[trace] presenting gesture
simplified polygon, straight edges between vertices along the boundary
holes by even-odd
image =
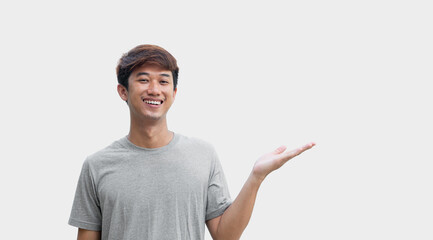
[[[263,181],[266,176],[273,171],[279,168],[283,165],[288,161],[293,158],[305,151],[313,147],[316,143],[310,143],[294,150],[285,152],[286,148],[285,146],[281,146],[275,150],[271,152],[264,155],[257,160],[254,166],[252,174],[260,181]]]
[[[286,147],[282,146],[269,153],[262,156],[256,161],[252,171],[238,196],[228,209],[224,213],[223,215],[207,222],[208,227],[214,239],[239,239],[243,231],[247,225],[251,216],[258,190],[261,184],[267,175],[273,171],[279,168],[291,159],[316,145],[312,142],[302,147],[286,152]]]

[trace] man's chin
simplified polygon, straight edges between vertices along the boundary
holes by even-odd
[[[145,114],[144,116],[143,114],[143,119],[150,121],[158,121],[163,119],[163,115],[153,114]]]
[[[165,119],[166,114],[160,112],[142,111],[137,111],[132,117],[139,121],[160,121]]]

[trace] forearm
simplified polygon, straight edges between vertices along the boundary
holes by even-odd
[[[228,240],[235,239],[239,239],[242,233],[246,227],[251,217],[257,194],[257,193],[262,181],[251,173],[244,185],[239,194],[229,208],[223,214],[218,225],[217,234],[217,239]]]

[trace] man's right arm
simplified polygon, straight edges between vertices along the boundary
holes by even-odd
[[[78,235],[77,240],[100,240],[101,238],[101,232],[99,231],[93,231],[79,228],[78,231]]]

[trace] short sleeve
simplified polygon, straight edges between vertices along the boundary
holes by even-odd
[[[228,187],[222,167],[217,155],[215,151],[213,151],[213,156],[211,172],[209,180],[208,188],[206,214],[205,221],[209,220],[219,216],[223,214],[224,212],[232,203]]]
[[[101,231],[101,225],[102,217],[99,201],[97,194],[95,182],[92,173],[88,159],[83,164],[80,176],[78,182],[75,195],[70,217],[68,223],[73,226],[84,229],[96,231]]]

